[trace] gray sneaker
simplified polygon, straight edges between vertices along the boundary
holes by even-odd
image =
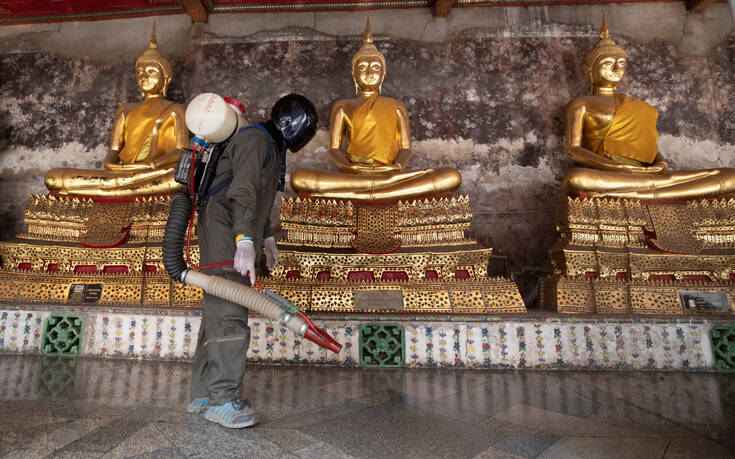
[[[241,400],[238,398],[234,398],[223,405],[217,405],[209,406],[204,413],[204,417],[208,420],[215,422],[229,428],[242,428],[251,426],[255,424],[259,421],[258,415],[248,405],[247,400]]]

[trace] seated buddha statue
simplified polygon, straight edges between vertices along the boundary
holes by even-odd
[[[330,138],[329,155],[341,172],[334,172],[311,169],[298,169],[292,172],[290,183],[296,192],[305,192],[315,197],[363,200],[380,200],[403,199],[455,191],[461,183],[461,174],[454,168],[441,168],[408,171],[405,167],[411,154],[411,143],[407,110],[402,102],[380,95],[386,69],[386,58],[374,45],[368,19],[361,47],[352,59],[352,75],[358,97],[336,101],[332,108],[330,119]]]
[[[45,176],[45,183],[47,188],[60,194],[102,197],[125,197],[143,195],[162,195],[169,194],[184,187],[174,181],[173,175],[181,150],[188,145],[188,132],[184,118],[185,108],[181,105],[165,99],[167,89],[172,77],[171,63],[158,51],[154,24],[149,46],[136,62],[136,82],[144,98],[143,102],[125,104],[118,109],[114,117],[109,153],[105,160],[104,171],[63,168],[50,169]]]
[[[581,193],[594,196],[642,199],[684,199],[717,196],[735,191],[735,169],[717,169],[690,171],[668,171],[667,165],[658,150],[657,110],[645,102],[615,91],[617,85],[624,75],[627,64],[625,51],[611,39],[603,17],[599,41],[584,55],[584,72],[594,93],[590,96],[585,96],[574,99],[566,106],[566,151],[569,158],[586,167],[569,169],[563,182],[566,190],[570,194]]]

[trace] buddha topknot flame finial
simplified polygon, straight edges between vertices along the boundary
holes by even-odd
[[[370,29],[370,20],[368,16],[366,20],[366,25],[365,29],[363,33],[363,42],[368,43],[373,43],[373,35]]]
[[[606,17],[604,11],[603,13],[600,31],[600,39],[608,39],[609,37],[609,31],[606,24]],[[154,25],[155,27],[155,22]]]
[[[155,20],[153,21],[151,37],[149,43],[149,48],[157,48],[156,29],[156,24]],[[603,17],[603,22],[604,20],[604,15]]]

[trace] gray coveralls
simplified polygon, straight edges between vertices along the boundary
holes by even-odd
[[[270,214],[277,191],[280,168],[280,155],[285,154],[269,136],[257,128],[250,128],[242,131],[233,138],[218,161],[213,187],[230,177],[233,179],[231,184],[211,197],[200,212],[197,230],[201,265],[233,260],[236,250],[235,235],[242,234],[252,238],[258,265],[263,240],[273,234],[270,222]],[[204,293],[204,310],[195,354],[191,380],[191,398],[210,397],[209,405],[221,405],[236,397],[238,388],[244,377],[246,352],[249,346],[250,332],[248,325],[248,310],[239,305]],[[230,264],[202,271],[208,274],[221,276],[249,286],[249,279],[236,272]],[[267,159],[268,143],[271,153]]]

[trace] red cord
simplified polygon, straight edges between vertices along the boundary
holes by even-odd
[[[232,261],[226,261],[205,265],[196,265],[192,264],[190,254],[191,256],[191,249],[190,244],[195,213],[194,206],[194,199],[195,162],[195,158],[199,145],[195,144],[192,153],[190,172],[190,196],[192,203],[191,208],[191,212],[188,224],[186,244],[186,261],[190,268],[199,270],[212,268],[225,265],[231,265],[235,263]]]
[[[322,331],[322,330],[315,326],[312,321],[302,312],[304,311],[298,310],[298,314],[306,321],[309,327],[309,328],[319,330],[321,333]]]

